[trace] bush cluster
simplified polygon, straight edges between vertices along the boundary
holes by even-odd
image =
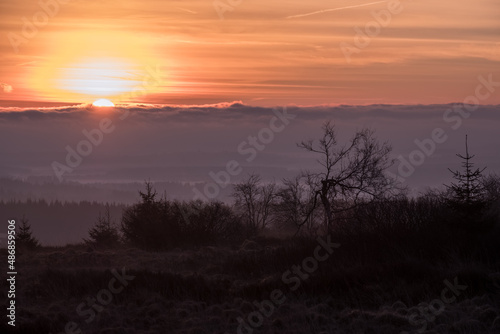
[[[213,202],[205,203],[201,201],[181,202],[168,200],[164,198],[158,199],[157,194],[150,183],[146,183],[146,192],[140,192],[141,201],[125,210],[123,215],[121,224],[124,240],[142,249],[155,250],[167,249],[188,244],[202,244],[229,241],[245,234],[245,230],[240,219],[229,206],[220,202]]]

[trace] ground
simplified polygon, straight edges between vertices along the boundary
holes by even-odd
[[[323,243],[314,239],[293,241],[262,238],[224,246],[201,246],[158,252],[148,252],[134,248],[98,249],[82,245],[53,248],[46,247],[34,252],[23,252],[17,256],[18,273],[16,287],[17,318],[15,329],[2,323],[2,332],[23,333],[269,333],[439,333],[500,333],[499,290],[500,274],[495,266],[465,261],[450,252],[447,258],[423,261],[412,254],[398,254],[397,245],[387,250],[389,257],[380,252],[369,258],[369,246],[348,241],[330,249],[331,253],[323,247],[317,250]],[[307,279],[293,272],[293,265],[300,266]],[[1,294],[6,298],[7,282],[3,280]],[[6,262],[6,253],[2,251],[2,261]],[[316,254],[323,260],[314,261]],[[356,250],[365,255],[355,255]]]

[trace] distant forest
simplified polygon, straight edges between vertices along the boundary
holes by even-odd
[[[378,142],[371,130],[364,129],[356,133],[347,145],[338,145],[334,125],[328,122],[323,126],[323,136],[316,142],[311,140],[299,143],[300,147],[319,157],[318,161],[323,170],[319,173],[303,172],[292,179],[284,179],[279,182],[264,181],[258,174],[249,174],[242,181],[230,185],[221,183],[217,190],[225,189],[224,193],[215,200],[195,200],[191,197],[176,196],[173,188],[193,190],[192,185],[186,184],[145,182],[146,190],[138,184],[125,184],[117,190],[103,184],[91,185],[40,183],[0,179],[1,195],[10,199],[0,199],[0,211],[5,221],[12,218],[29,221],[34,234],[43,245],[61,245],[81,242],[90,235],[97,243],[128,244],[147,249],[162,249],[180,246],[185,243],[210,243],[238,238],[243,239],[271,232],[289,236],[301,234],[311,236],[332,233],[358,234],[377,231],[377,234],[400,233],[411,235],[423,231],[434,235],[454,231],[470,235],[486,233],[498,229],[500,217],[500,177],[494,174],[483,175],[485,168],[476,168],[471,160],[474,156],[469,154],[466,140],[466,155],[457,154],[462,168],[450,171],[450,180],[444,189],[427,192],[416,197],[408,196],[407,188],[384,172],[394,163],[389,156],[391,148],[388,144]],[[93,200],[76,201],[71,197],[63,195],[65,191],[74,194],[76,189]],[[15,198],[24,193],[32,196],[25,200]],[[222,171],[217,176],[223,179],[226,172]],[[52,197],[66,199],[50,201]],[[199,187],[207,193],[207,187]],[[35,199],[42,196],[50,199]]]
[[[29,222],[35,235],[43,245],[65,245],[69,243],[79,243],[88,233],[89,228],[93,226],[99,214],[105,211],[106,204],[110,202],[110,216],[119,224],[124,208],[137,202],[139,190],[143,189],[143,183],[100,183],[82,184],[74,182],[66,182],[62,183],[49,179],[33,177],[24,180],[7,178],[0,178],[0,218],[4,221],[11,219],[19,220],[24,216]],[[170,199],[191,200],[194,195],[191,185],[178,182],[155,182],[155,188],[162,194],[166,194]],[[229,188],[226,195],[221,191],[221,198],[230,198]],[[199,183],[198,187],[202,188],[205,183]]]
[[[106,205],[102,203],[85,201],[77,202],[63,202],[59,201],[47,202],[46,200],[6,201],[1,200],[0,203],[0,213],[2,221],[6,222],[9,219],[14,219],[19,223],[23,217],[29,221],[33,233],[42,245],[65,245],[69,243],[78,243],[82,241],[82,237],[86,236],[90,227],[94,224],[99,214],[105,211]],[[126,206],[123,204],[110,204],[109,209],[111,217],[119,221],[123,211]]]
[[[24,201],[29,199],[34,200],[43,199],[49,201],[62,200],[70,202],[86,201],[109,202],[131,204],[137,201],[137,193],[143,186],[142,182],[112,183],[91,183],[83,184],[75,182],[60,182],[52,178],[36,177],[31,177],[26,179],[0,178],[0,200],[6,201],[15,200],[19,200]],[[179,182],[155,182],[156,189],[161,193],[165,192],[170,196],[179,199],[184,199],[188,200],[193,198],[192,186],[188,184]]]

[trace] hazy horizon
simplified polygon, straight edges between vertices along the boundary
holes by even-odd
[[[303,140],[318,139],[325,120],[332,120],[336,125],[340,143],[350,138],[356,131],[366,127],[375,130],[375,136],[381,141],[387,141],[393,148],[392,157],[396,160],[391,172],[404,178],[403,182],[416,191],[440,186],[451,178],[448,168],[457,169],[460,163],[455,154],[464,152],[465,134],[469,135],[469,150],[476,155],[474,161],[477,166],[488,167],[486,173],[499,173],[500,159],[495,153],[496,123],[499,119],[497,106],[481,106],[469,113],[460,104],[446,105],[399,105],[288,107],[267,108],[244,105],[239,102],[194,106],[140,105],[118,106],[109,110],[84,105],[68,107],[24,108],[0,108],[0,138],[2,142],[16,142],[16,149],[8,145],[0,148],[4,160],[0,170],[0,177],[33,177],[58,179],[53,163],[64,164],[70,151],[76,152],[78,143],[89,140],[88,134],[98,129],[102,120],[109,120],[111,132],[95,136],[96,144],[91,145],[89,155],[80,157],[80,163],[70,170],[61,170],[60,181],[128,183],[148,180],[190,183],[214,181],[209,174],[221,171],[229,161],[238,161],[244,169],[229,182],[234,183],[251,173],[257,173],[267,180],[292,178],[303,170],[317,170],[316,157],[298,148],[296,144]],[[291,118],[275,124],[283,127],[282,131],[276,132],[264,143],[258,140],[259,132],[269,127],[269,122],[278,113]],[[414,150],[426,152],[423,164],[412,164],[414,171],[408,174],[404,168]],[[416,142],[429,142],[432,138],[432,130],[442,128],[445,142],[418,146]],[[257,137],[257,144],[250,144],[250,137]],[[461,116],[465,112],[471,116],[465,118]]]

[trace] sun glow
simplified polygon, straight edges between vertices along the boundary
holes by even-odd
[[[95,101],[91,104],[95,107],[113,107],[115,106],[114,103],[109,100],[105,99],[100,99]]]
[[[129,61],[115,58],[91,58],[70,64],[60,70],[57,81],[57,88],[59,89],[91,96],[116,96],[133,90],[134,86],[140,84],[137,71],[137,66]]]
[[[139,95],[133,92],[144,91],[144,82],[152,82],[148,69],[162,67],[163,59],[158,59],[150,48],[152,44],[140,34],[132,35],[116,31],[100,31],[96,34],[91,31],[73,31],[71,32],[56,32],[52,34],[47,42],[47,54],[50,50],[50,56],[31,65],[26,73],[26,80],[30,89],[38,98],[62,100],[69,102],[90,102],[99,97],[105,97],[114,101],[132,101]],[[148,88],[147,95],[162,90],[159,87]]]

